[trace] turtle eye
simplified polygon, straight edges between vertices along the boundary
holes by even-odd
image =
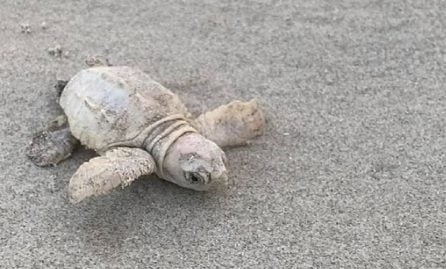
[[[190,179],[191,182],[199,182],[200,181],[199,177],[195,176],[197,175],[191,174]]]
[[[192,172],[188,172],[186,173],[185,174],[185,178],[189,183],[194,184],[203,184],[207,183],[206,177],[205,179],[201,174]]]

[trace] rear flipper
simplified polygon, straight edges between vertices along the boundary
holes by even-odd
[[[79,143],[77,139],[73,137],[70,131],[66,117],[67,116],[62,115],[53,120],[46,129],[35,134],[30,144],[26,150],[26,154],[33,163],[39,166],[55,165],[68,158]]]
[[[104,156],[100,156],[92,159],[88,162],[82,164],[70,180],[69,189],[69,198],[72,203],[77,203],[88,197],[101,195],[109,193],[115,188],[119,186],[125,187],[139,177],[144,175],[148,175],[154,172],[156,168],[155,161],[149,153],[139,148],[130,148],[120,147],[106,152]]]
[[[265,119],[257,103],[254,99],[245,103],[237,100],[225,105],[219,107],[213,110],[202,114],[195,120],[194,125],[202,135],[211,140],[221,147],[230,146],[237,146],[246,144],[251,139],[262,134],[265,126]]]
[[[55,87],[58,98],[59,97],[61,96],[63,91],[65,87],[68,83],[70,81],[66,80],[57,80],[57,81],[54,87]]]

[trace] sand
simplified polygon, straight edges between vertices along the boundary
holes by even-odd
[[[0,10],[0,266],[6,268],[375,268],[446,268],[446,153],[446,64],[445,1],[158,1],[25,1],[3,0]],[[60,113],[54,85],[57,79],[67,79],[83,68],[92,57],[107,58],[111,64],[137,66],[180,95],[195,114],[235,99],[256,98],[264,109],[268,124],[265,135],[246,147],[227,150],[232,184],[226,191],[203,193],[186,190],[153,177],[140,179],[128,188],[75,206],[69,203],[67,195],[68,181],[79,165],[96,154],[82,148],[70,159],[56,167],[41,169],[25,158],[25,149],[32,135]]]

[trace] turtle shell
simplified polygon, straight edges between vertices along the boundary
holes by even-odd
[[[188,111],[177,95],[150,78],[151,77],[138,69],[127,67],[95,67],[81,71],[72,78],[64,89],[60,99],[60,104],[67,116],[71,132],[81,143],[94,150],[102,152],[113,146],[120,146],[143,147],[149,129],[166,119],[171,120],[188,118]]]

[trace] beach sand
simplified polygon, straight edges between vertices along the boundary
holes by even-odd
[[[446,153],[446,75],[446,1],[111,1],[2,0],[0,13],[0,268],[352,268],[446,268]],[[43,169],[33,165],[25,156],[25,149],[34,133],[61,113],[54,86],[57,79],[68,79],[84,67],[91,57],[108,59],[111,64],[137,66],[178,94],[195,114],[235,99],[258,99],[267,119],[266,133],[248,146],[226,150],[231,184],[227,190],[205,193],[190,191],[153,177],[141,178],[128,188],[75,205],[68,203],[67,191],[69,179],[81,163],[94,156],[94,152],[81,148],[71,158],[57,166]]]

